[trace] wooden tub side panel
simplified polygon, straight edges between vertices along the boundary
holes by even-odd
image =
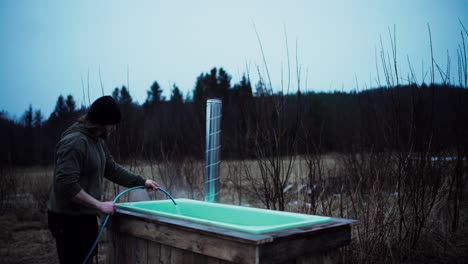
[[[230,262],[199,254],[147,240],[133,237],[129,235],[121,233],[114,233],[113,235],[114,243],[109,244],[107,259],[106,263],[111,264],[151,264],[155,263],[162,264],[180,263],[195,264],[201,263],[212,264],[227,264],[233,262]]]
[[[109,243],[107,255],[107,264],[115,264],[188,263],[197,263],[217,264],[240,263],[296,264],[315,263],[326,264],[335,263],[339,258],[338,248],[348,245],[351,240],[351,226],[349,221],[340,220],[309,226],[258,235],[254,234],[248,234],[212,227],[166,219],[152,216],[146,217],[139,215],[121,213],[114,217],[108,230]]]
[[[247,245],[234,241],[228,241],[217,238],[191,232],[180,230],[134,218],[127,218],[122,221],[117,220],[113,222],[110,234],[109,250],[107,263],[127,263],[131,264],[136,263],[213,263],[219,264],[230,263],[252,263],[256,258],[256,253],[255,246]]]
[[[333,261],[326,259],[336,259],[332,255],[339,252],[336,250],[340,247],[348,245],[351,239],[350,234],[350,226],[346,225],[329,230],[325,235],[320,232],[314,234],[293,239],[286,237],[279,238],[275,240],[275,243],[270,243],[264,244],[259,247],[259,259],[264,263],[288,263],[289,260],[294,259],[299,263],[333,263]]]

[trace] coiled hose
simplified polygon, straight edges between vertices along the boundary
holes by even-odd
[[[87,255],[82,264],[86,264],[91,256],[100,239],[100,238],[109,219],[110,215],[108,213],[105,218],[98,233],[98,235],[91,249]],[[124,194],[133,190],[139,189],[143,189],[146,187],[144,186],[137,186],[125,190],[120,193],[114,198],[113,202],[116,203],[119,198]],[[162,191],[165,195],[169,197],[175,205],[177,205],[174,199],[168,192],[161,188],[158,188],[158,190]]]

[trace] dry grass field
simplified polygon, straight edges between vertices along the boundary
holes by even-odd
[[[342,178],[351,172],[336,154],[330,154],[321,158],[321,178],[314,179],[318,189],[310,190],[307,177],[310,171],[305,159],[296,159],[292,165],[289,177],[283,190],[285,197],[285,210],[289,211],[351,218],[359,220],[353,231],[354,240],[350,246],[342,250],[343,262],[349,263],[382,261],[389,263],[399,262],[405,255],[391,259],[391,254],[406,254],[396,244],[399,238],[397,233],[398,221],[405,220],[408,225],[413,224],[413,210],[405,211],[404,216],[399,213],[398,196],[395,190],[379,187],[377,179],[366,185],[369,190],[361,193]],[[2,171],[2,204],[0,218],[0,263],[58,263],[54,241],[47,227],[46,206],[53,173],[51,167],[31,167],[27,168],[15,168]],[[406,256],[409,263],[438,262],[446,260],[462,263],[467,255],[468,213],[466,199],[462,199],[458,231],[454,233],[449,230],[451,225],[446,197],[446,182],[441,182],[441,190],[437,193],[435,202],[428,213],[418,241],[410,234],[404,238],[402,244],[414,239],[415,243],[413,250],[418,257]],[[204,163],[200,161],[187,160],[182,163],[170,162],[155,163],[129,162],[127,168],[148,178],[153,178],[176,198],[203,199],[203,189]],[[260,198],[262,194],[252,188],[255,181],[261,181],[262,172],[257,161],[224,161],[221,168],[221,195],[220,199],[222,203],[259,207],[266,207]],[[149,194],[142,190],[138,190],[123,197],[121,201],[131,201],[166,198],[159,192]],[[106,181],[104,198],[110,200],[124,188]],[[104,264],[107,241],[105,233],[100,244],[99,262]],[[313,192],[317,192],[314,205],[310,199]],[[467,194],[465,185],[463,192],[465,198]],[[245,175],[255,175],[251,179]],[[381,257],[382,252],[389,254]]]

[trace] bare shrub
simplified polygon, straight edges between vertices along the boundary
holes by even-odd
[[[244,166],[243,166],[242,162],[238,161],[233,161],[225,163],[227,167],[226,180],[232,190],[231,191],[231,199],[233,204],[236,204],[236,200],[238,205],[241,205],[243,201],[243,175],[242,171]]]
[[[4,166],[0,166],[0,215],[3,215],[7,209],[10,205],[12,201],[16,196],[18,185],[17,170],[11,167]]]
[[[404,160],[400,160],[389,157],[384,164],[380,164],[374,160],[381,155],[363,155],[358,159],[353,155],[348,155],[343,158],[344,167],[343,174],[348,175],[348,181],[344,190],[345,200],[345,216],[349,218],[360,219],[354,231],[355,240],[346,252],[348,259],[352,262],[367,263],[379,262],[385,260],[389,263],[395,263],[409,259],[421,261],[430,256],[443,259],[449,257],[448,251],[443,255],[444,250],[431,251],[427,248],[440,248],[442,244],[448,248],[453,247],[447,239],[453,235],[446,229],[448,222],[441,220],[446,206],[447,191],[450,183],[447,173],[452,169],[453,163],[438,162],[428,156],[424,159],[409,156]],[[373,164],[379,164],[375,168]]]
[[[40,214],[45,215],[47,211],[47,205],[52,184],[53,177],[52,172],[46,169],[38,169],[42,171],[31,178],[31,194],[34,199],[36,205],[36,209]]]
[[[181,173],[182,169],[180,161],[176,160],[175,153],[164,151],[161,147],[161,159],[154,165],[157,173],[162,184],[162,187],[172,194],[176,194],[177,190],[182,186],[182,180]],[[153,166],[151,163],[151,167]]]
[[[202,191],[204,175],[204,162],[195,159],[191,157],[187,157],[178,165],[182,167],[181,168],[179,177],[181,177],[183,181],[183,185],[187,196],[191,199],[202,199],[203,195]]]

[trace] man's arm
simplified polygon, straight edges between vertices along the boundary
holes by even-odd
[[[104,177],[118,184],[129,188],[139,186],[145,186],[147,191],[153,190],[155,191],[159,189],[159,185],[153,180],[148,179],[144,179],[142,176],[131,173],[115,162],[106,145],[104,141],[102,141],[102,145],[105,152],[106,158],[105,172]]]
[[[72,201],[81,205],[83,205],[92,208],[97,209],[103,213],[112,215],[115,211],[116,207],[114,202],[110,201],[102,202],[98,200],[91,196],[83,190],[80,190],[76,195],[72,197]]]
[[[71,200],[74,196],[82,190],[79,181],[81,169],[81,165],[84,158],[84,142],[78,138],[74,138],[61,141],[58,146],[56,156],[55,171],[54,186],[57,197],[58,200],[67,201]]]
[[[146,186],[146,179],[139,175],[130,172],[115,162],[111,154],[104,141],[101,141],[104,151],[105,151],[106,161],[104,177],[113,182],[128,188],[133,187],[144,185]]]

